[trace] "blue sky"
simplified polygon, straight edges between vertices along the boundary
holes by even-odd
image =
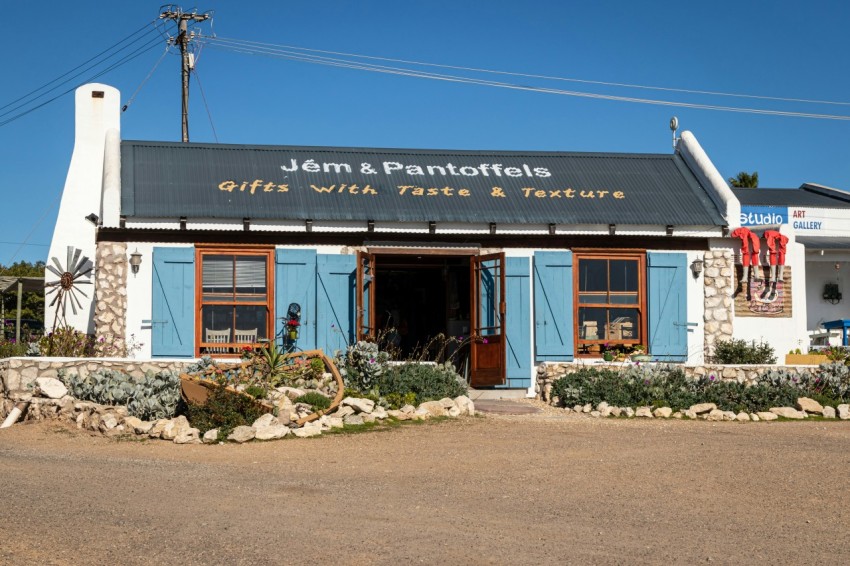
[[[220,37],[452,65],[600,81],[850,103],[850,34],[846,34],[850,3],[836,1],[708,2],[439,1],[421,2],[303,0],[274,2],[208,2],[198,8],[216,10],[212,31]],[[219,142],[226,143],[470,149],[670,153],[669,118],[677,115],[682,129],[692,130],[724,177],[757,169],[762,187],[795,187],[808,181],[850,190],[850,122],[756,115],[598,100],[340,69],[207,47],[199,55],[197,69]],[[62,74],[155,19],[162,1],[112,2],[77,0],[73,2],[6,3],[0,36],[4,77],[0,107]],[[0,179],[4,208],[0,248],[0,262],[45,259],[73,146],[73,96],[69,95],[0,128]],[[180,139],[179,56],[167,55],[122,118],[122,138],[172,141]],[[653,99],[850,116],[850,105],[805,104],[642,90],[514,77],[473,76],[513,83]],[[161,56],[164,43],[98,80],[117,87],[126,102]],[[190,111],[191,141],[212,142],[216,140],[197,83],[193,83]]]

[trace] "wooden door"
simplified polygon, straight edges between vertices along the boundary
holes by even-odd
[[[356,313],[356,334],[357,340],[367,340],[372,341],[376,340],[375,295],[375,254],[358,252],[357,257],[356,284],[356,298],[357,302]]]
[[[470,346],[470,382],[472,387],[500,385],[506,383],[505,296],[505,253],[495,253],[471,258],[471,327],[475,337]]]

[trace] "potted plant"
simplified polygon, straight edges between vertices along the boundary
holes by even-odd
[[[841,301],[842,297],[837,283],[826,283],[824,287],[823,294],[823,299],[828,302],[834,305]]]
[[[601,346],[602,357],[604,361],[609,362],[613,361],[615,359],[615,355],[613,351],[609,349],[609,345],[610,344],[606,343]]]
[[[651,361],[651,357],[646,351],[644,346],[640,344],[633,345],[631,356],[630,357],[632,361],[638,362],[642,362]]]

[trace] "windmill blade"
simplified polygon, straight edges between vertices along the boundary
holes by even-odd
[[[72,292],[70,295],[72,307],[74,311],[74,314],[78,314],[77,313],[76,307],[79,307],[81,311],[83,308],[83,306],[76,294]]]
[[[49,295],[58,291],[58,287],[54,286],[51,287],[45,290],[45,295]]]
[[[79,293],[83,296],[87,298],[88,298],[88,295],[80,289],[78,288],[72,288],[71,292],[72,291],[74,293]]]
[[[77,315],[77,310],[74,299],[73,295],[71,295],[71,304],[72,310],[74,315]]]
[[[75,285],[79,285],[86,284],[92,285],[93,283],[92,281],[88,280],[83,280],[77,281],[79,280],[74,280]]]
[[[51,258],[51,259],[59,271],[60,278],[62,273],[64,273],[64,270],[57,258],[55,256]]]
[[[45,288],[55,288],[61,285],[61,281],[57,280],[58,281],[46,282],[45,284]]]
[[[75,273],[77,268],[79,267],[78,263],[77,263],[83,250],[77,248],[74,254],[73,260],[69,262],[68,268],[68,272]]]
[[[72,255],[75,249],[74,247],[68,245],[67,250],[66,265],[66,269],[70,271],[71,261]]]
[[[63,294],[61,291],[53,298],[53,299],[48,306],[52,307],[53,306],[60,300]]]
[[[88,258],[84,258],[80,266],[81,270],[78,275],[86,275],[92,271],[94,267],[92,263]]]
[[[48,264],[44,266],[46,267],[45,268],[49,270],[56,275],[56,276],[61,278],[62,274],[62,271],[57,269],[52,266]],[[58,282],[59,281],[55,282],[58,283]],[[55,262],[55,257],[54,260]]]

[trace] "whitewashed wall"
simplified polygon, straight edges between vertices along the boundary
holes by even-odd
[[[825,321],[850,318],[850,252],[824,252],[824,255],[810,249],[806,257],[806,298],[808,309],[807,326],[808,330],[815,330]],[[843,298],[838,304],[833,305],[822,298],[825,283],[837,283]]]

